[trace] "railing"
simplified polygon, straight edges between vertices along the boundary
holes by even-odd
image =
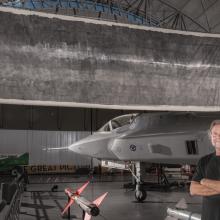
[[[3,198],[0,198],[0,219],[3,220],[17,220],[19,219],[20,207],[22,194],[24,190],[25,185],[24,176],[23,174],[18,174],[16,178],[10,183],[9,184],[3,183],[2,182],[1,189],[1,197]]]

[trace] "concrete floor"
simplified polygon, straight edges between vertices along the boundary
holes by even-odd
[[[101,182],[94,179],[94,183],[92,181],[82,195],[92,202],[93,200],[105,192],[109,193],[100,207],[101,212],[101,216],[94,217],[93,219],[100,220],[124,220],[143,219],[156,220],[165,219],[167,207],[174,207],[177,202],[182,198],[185,198],[188,205],[188,210],[198,213],[201,213],[201,198],[197,197],[191,197],[186,190],[171,192],[160,192],[152,191],[148,192],[148,196],[145,202],[141,203],[137,203],[134,198],[134,191],[125,190],[123,187],[124,182],[122,180],[118,181],[109,181]],[[51,192],[51,188],[55,182],[59,180],[51,178],[43,184],[41,183],[36,183],[37,179],[36,177],[35,179],[27,188],[27,192],[24,192],[21,209],[20,220],[38,220],[42,219],[49,220],[56,220],[63,219],[60,214],[67,201],[67,197],[64,193],[64,189],[68,187],[75,189],[83,184],[84,179],[71,179],[72,184],[68,181],[60,183],[56,183],[58,186],[58,192]],[[71,219],[81,219],[82,213],[81,209],[76,205],[71,206]]]

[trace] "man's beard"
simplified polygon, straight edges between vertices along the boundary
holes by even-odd
[[[214,145],[216,149],[220,150],[220,139],[219,141],[215,141]]]

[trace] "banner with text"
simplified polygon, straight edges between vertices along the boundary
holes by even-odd
[[[60,173],[75,173],[77,169],[77,167],[73,165],[27,165],[29,166],[24,166],[27,173],[28,174],[43,174]]]

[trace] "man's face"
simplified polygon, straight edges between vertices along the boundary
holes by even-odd
[[[212,144],[216,149],[217,151],[217,149],[220,150],[220,124],[218,124],[214,126],[211,131],[211,140]]]

